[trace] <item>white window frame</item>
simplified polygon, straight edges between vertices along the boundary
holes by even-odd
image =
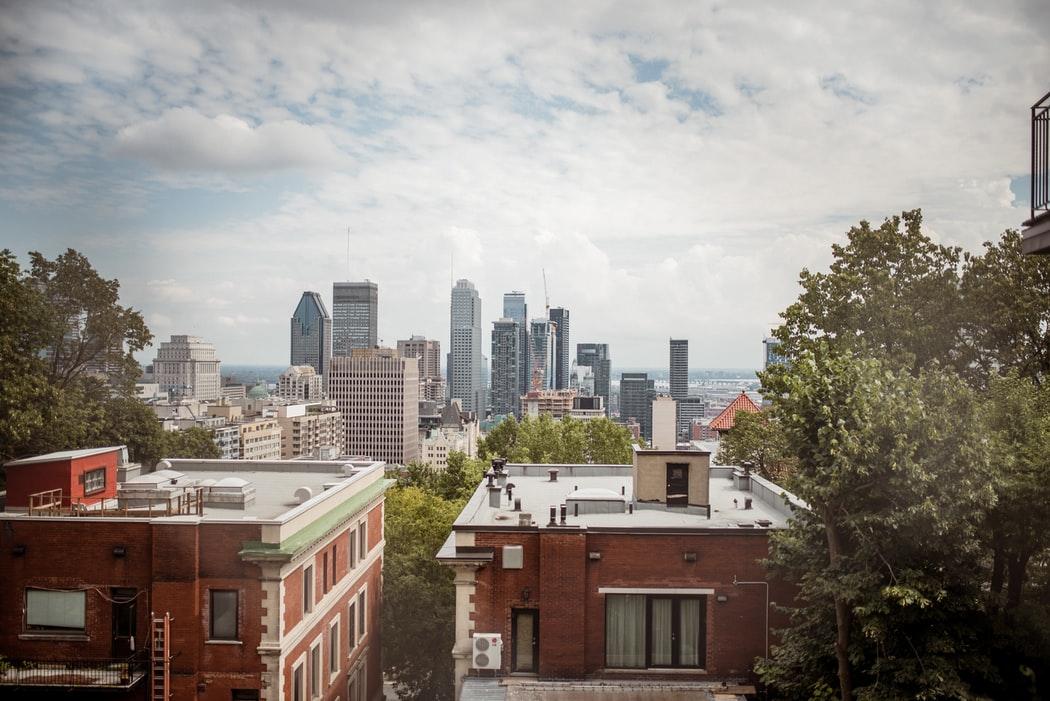
[[[348,623],[347,627],[348,643],[347,658],[349,659],[357,648],[358,644],[357,617],[356,594],[351,597],[347,607],[347,615]]]
[[[342,661],[340,647],[340,638],[341,634],[340,621],[340,616],[338,613],[328,627],[328,658],[329,684],[337,677],[342,670]],[[335,666],[333,670],[333,662]]]
[[[322,682],[325,678],[323,671],[325,665],[325,661],[323,653],[323,635],[319,635],[311,644],[307,653],[307,673],[308,691],[307,698],[312,699],[318,699],[323,695]],[[316,664],[315,661],[315,651],[316,653]]]
[[[306,653],[302,653],[295,661],[292,665],[290,691],[291,701],[305,701],[309,698],[307,666],[306,663]],[[297,671],[302,674],[302,688],[301,686],[302,696],[296,697],[295,691],[295,679]]]
[[[86,497],[106,490],[106,467],[101,467],[83,472],[84,486],[84,493]],[[96,475],[101,475],[101,483],[91,486],[91,478]]]
[[[368,542],[368,522],[367,517],[358,524],[358,549],[360,552],[360,558],[363,562],[367,557],[369,551]]]
[[[359,590],[356,596],[358,623],[357,638],[359,642],[363,640],[367,634],[367,616],[368,612],[367,595],[367,584]]]
[[[303,619],[307,614],[312,613],[314,606],[314,568],[312,564],[305,564],[302,569],[302,597]]]
[[[358,559],[357,552],[357,531],[356,526],[349,530],[348,561],[348,571],[352,571],[356,568]]]

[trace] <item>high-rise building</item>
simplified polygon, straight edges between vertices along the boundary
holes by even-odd
[[[576,362],[578,366],[586,366],[591,367],[594,380],[594,395],[604,397],[604,409],[608,412],[610,405],[610,389],[611,359],[608,344],[600,343],[581,343],[576,345],[577,351]]]
[[[519,376],[519,386],[522,393],[529,389],[531,380],[529,362],[529,326],[525,293],[520,291],[513,291],[503,295],[503,317],[511,319],[517,322],[519,327],[519,337],[518,350],[519,354],[517,361]]]
[[[767,369],[771,365],[782,364],[786,363],[786,357],[780,353],[779,349],[780,341],[773,337],[768,337],[763,340],[764,350],[764,356],[763,369]]]
[[[331,353],[332,343],[332,322],[320,294],[312,291],[304,291],[290,321],[290,366],[312,366],[319,377],[324,377]]]
[[[492,362],[491,371],[491,402],[493,415],[521,415],[520,397],[524,392],[520,385],[520,374],[518,364],[518,360],[521,355],[519,345],[521,336],[519,325],[514,319],[503,318],[494,322],[491,339],[492,348],[491,353]]]
[[[529,341],[529,383],[524,389],[528,391],[550,389],[550,322],[546,319],[534,319],[530,322]]]
[[[364,456],[394,464],[406,465],[419,457],[418,416],[418,362],[412,358],[403,358],[394,348],[354,349],[349,356],[333,356],[329,374],[329,396],[344,418],[345,454]]]
[[[154,382],[174,400],[190,399],[205,401],[217,400],[220,396],[220,362],[217,357],[214,345],[194,336],[184,335],[172,335],[169,341],[162,342],[153,363]]]
[[[460,400],[463,410],[476,412],[482,417],[485,409],[484,372],[481,345],[481,299],[473,283],[465,279],[459,279],[451,290],[450,321],[450,348],[448,356],[448,398]]]
[[[641,427],[641,435],[647,440],[652,440],[652,402],[655,396],[654,381],[648,378],[648,373],[622,373],[620,384],[620,418],[623,423],[631,419],[635,419]]]
[[[377,328],[378,306],[378,287],[376,283],[367,280],[363,282],[334,282],[333,287],[333,332],[332,339],[333,355],[349,355],[352,349],[375,348],[378,344]]]
[[[440,342],[413,334],[408,340],[397,340],[397,349],[404,358],[417,358],[419,366],[420,400],[434,401],[438,402],[444,399],[445,389],[441,369],[441,361]]]
[[[282,429],[281,442],[281,458],[286,460],[302,456],[310,456],[320,459],[337,459],[342,453],[345,445],[344,424],[341,414],[331,405],[319,405],[294,404],[277,407],[277,420]]]
[[[554,337],[553,364],[552,370],[554,389],[566,389],[569,385],[569,375],[571,370],[570,349],[570,314],[568,309],[557,307],[549,310],[549,319],[555,326],[551,333]]]
[[[670,391],[670,396],[676,400],[684,399],[688,394],[688,339],[670,339],[670,359],[669,363]]]

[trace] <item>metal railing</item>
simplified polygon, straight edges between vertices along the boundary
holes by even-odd
[[[1031,107],[1031,219],[1050,213],[1050,92]]]
[[[4,659],[0,665],[0,686],[42,686],[59,687],[130,688],[145,677],[148,670],[148,660],[143,650],[125,658],[73,659]]]
[[[28,516],[48,516],[137,517],[150,518],[183,515],[203,515],[205,487],[189,487],[182,493],[173,495],[169,498],[152,497],[144,504],[136,506],[120,505],[119,500],[110,498],[103,500],[82,499],[65,495],[62,489],[47,490],[29,495]]]

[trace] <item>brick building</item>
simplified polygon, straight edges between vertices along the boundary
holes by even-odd
[[[62,493],[85,505],[97,503],[116,496],[118,466],[122,468],[127,464],[127,452],[124,446],[63,451],[11,461],[5,463],[7,498],[6,504],[8,509],[25,509],[29,507],[30,495],[52,489],[61,489]]]
[[[115,497],[83,506],[67,495],[36,503],[28,511],[0,513],[0,653],[10,665],[0,676],[0,698],[78,697],[91,691],[97,699],[193,699],[374,700],[383,695],[379,651],[379,602],[383,556],[383,494],[389,485],[382,462],[166,460],[153,472],[118,483]]]
[[[769,530],[783,527],[799,501],[770,482],[735,467],[710,467],[710,453],[693,450],[635,450],[633,465],[512,465],[479,487],[458,518],[437,559],[455,569],[457,615],[454,653],[458,699],[474,699],[475,682],[494,676],[522,685],[534,674],[537,694],[586,679],[589,683],[631,680],[632,687],[658,683],[693,684],[690,696],[663,696],[659,698],[713,698],[713,688],[746,690],[753,681],[752,661],[768,653],[770,627],[779,624],[769,602],[789,599],[794,594],[769,583],[760,561],[767,556]],[[478,635],[503,644],[479,657]],[[591,698],[574,688],[572,698]],[[461,695],[464,679],[472,681]]]

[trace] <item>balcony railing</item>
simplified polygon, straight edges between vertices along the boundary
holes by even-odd
[[[203,487],[191,487],[184,492],[165,499],[154,497],[144,504],[139,506],[120,505],[119,500],[111,499],[100,501],[92,501],[66,495],[61,488],[29,494],[28,516],[53,516],[130,517],[157,518],[184,515],[203,515],[204,502]]]
[[[1050,93],[1046,93],[1032,108],[1031,127],[1031,221],[1050,213]]]
[[[147,659],[143,650],[125,658],[97,659],[5,659],[0,662],[0,686],[38,686],[72,688],[77,687],[129,689],[145,677],[148,671]]]

